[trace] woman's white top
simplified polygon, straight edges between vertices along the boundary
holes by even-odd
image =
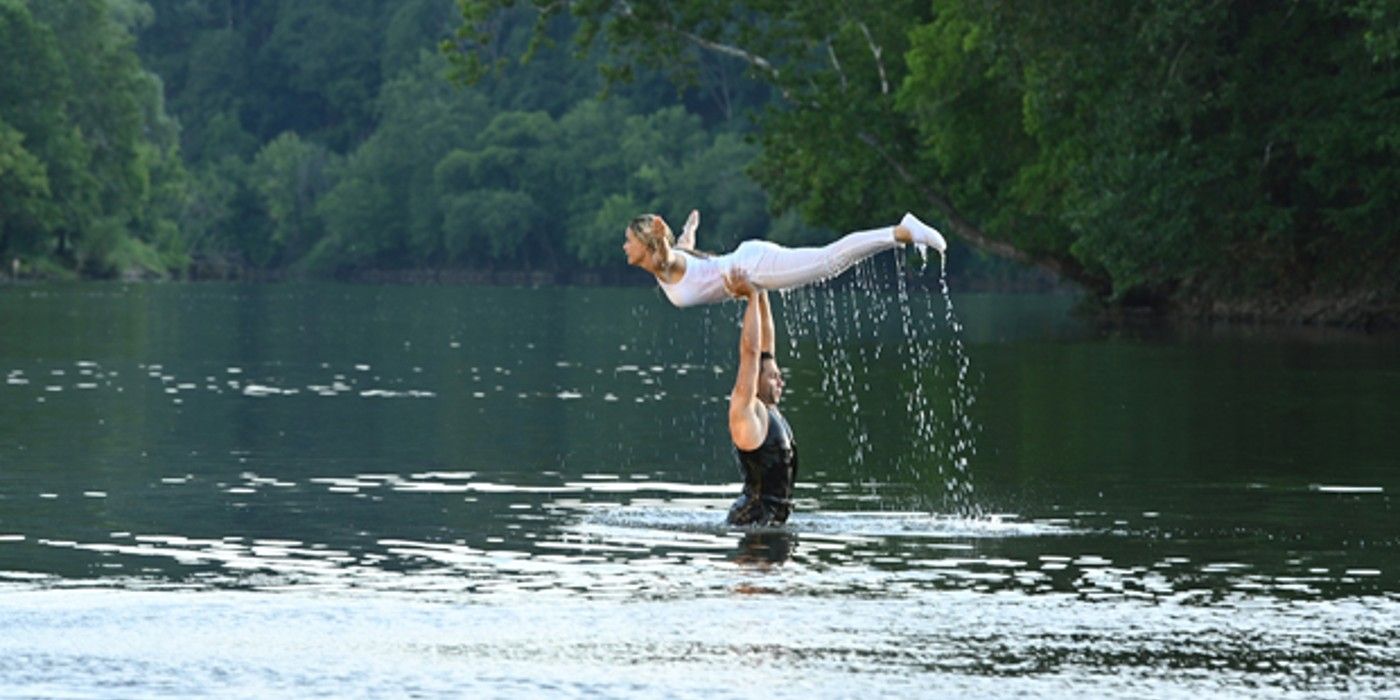
[[[728,268],[728,256],[702,257],[682,252],[685,257],[686,268],[681,279],[675,283],[669,284],[658,280],[660,287],[674,305],[681,308],[719,302],[730,298],[724,288],[724,276]]]

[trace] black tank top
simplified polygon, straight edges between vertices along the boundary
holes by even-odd
[[[766,438],[755,450],[747,451],[736,449],[744,484],[743,493],[751,498],[761,498],[766,501],[785,503],[790,501],[798,467],[797,451],[791,428],[775,406],[767,406],[769,421]]]

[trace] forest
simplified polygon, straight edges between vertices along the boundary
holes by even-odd
[[[7,54],[0,106],[0,186],[5,202],[0,254],[35,276],[154,277],[270,271],[333,276],[363,269],[478,268],[521,270],[618,267],[621,227],[637,212],[705,210],[706,244],[723,247],[753,236],[795,241],[820,235],[793,216],[772,216],[767,195],[745,171],[756,155],[750,116],[767,101],[767,87],[741,80],[742,66],[718,66],[707,83],[682,92],[659,74],[609,89],[595,60],[560,47],[506,75],[468,87],[450,81],[439,42],[456,28],[457,12],[448,0],[279,3],[68,0],[53,2],[2,1],[0,42]],[[497,20],[505,45],[522,52],[532,33],[533,15],[518,11]],[[564,19],[555,30],[563,45],[576,24]]]
[[[158,279],[327,276],[422,270],[578,272],[620,276],[620,231],[634,213],[653,210],[679,221],[691,207],[702,210],[701,246],[719,250],[755,236],[804,245],[916,211],[950,234],[950,270],[990,279],[1028,268],[1079,288],[1104,308],[1198,317],[1385,326],[1400,321],[1400,11],[1388,0],[1301,0],[1277,3],[950,0],[882,3],[590,0],[311,0],[292,4],[249,0],[0,0],[0,255],[6,277]]]

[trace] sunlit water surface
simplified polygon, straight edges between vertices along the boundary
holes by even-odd
[[[802,452],[797,512],[785,528],[749,532],[725,528],[722,516],[739,489],[723,418],[737,343],[738,305],[675,311],[649,289],[536,289],[313,286],[11,286],[0,292],[0,695],[19,697],[470,695],[779,696],[1393,697],[1400,692],[1400,531],[1394,506],[1400,475],[1400,343],[1336,333],[1258,331],[1102,332],[1072,317],[1069,297],[982,295],[941,297],[937,283],[907,286],[873,265],[842,283],[776,299],[789,385],[784,404]]]

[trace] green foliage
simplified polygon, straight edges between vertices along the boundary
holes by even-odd
[[[619,221],[624,222],[651,208],[628,194],[610,194],[604,197],[598,208],[591,216],[583,215],[571,227],[575,234],[568,239],[571,252],[587,265],[602,266],[614,260],[620,248],[618,241]]]
[[[1400,93],[1396,73],[1375,65],[1374,42],[1351,16],[1370,7],[1375,24],[1386,14],[1368,3],[1304,2],[1286,6],[1253,6],[1204,2],[1036,4],[1028,7],[970,0],[947,3],[935,22],[916,31],[902,100],[921,126],[923,157],[937,164],[960,204],[1026,250],[1066,250],[1088,269],[1104,271],[1115,298],[1171,299],[1198,296],[1293,296],[1339,287],[1337,260],[1370,260],[1356,271],[1375,276],[1392,273],[1397,251],[1396,144]],[[961,144],[994,136],[1015,147],[989,151],[996,170],[971,163]],[[999,113],[980,113],[978,102],[999,106]],[[1022,104],[1018,114],[1008,109],[1015,98]]]
[[[423,53],[380,88],[375,132],[349,154],[315,209],[324,233],[305,260],[306,268],[319,273],[408,266],[537,269],[621,266],[621,226],[640,211],[661,211],[679,219],[693,206],[707,211],[702,242],[717,247],[732,245],[743,237],[763,236],[768,226],[767,198],[742,171],[757,153],[738,133],[707,127],[702,118],[684,108],[667,105],[675,89],[665,87],[661,101],[652,87],[619,89],[606,101],[596,97],[602,85],[591,58],[580,61],[567,50],[544,46],[532,62],[464,91],[442,79],[448,65],[440,54]],[[495,26],[508,41],[524,51],[532,28],[525,15],[506,13]],[[636,208],[620,215],[615,211],[618,201],[635,203]],[[418,23],[422,17],[401,14],[398,21]],[[549,29],[567,38],[571,26]],[[367,201],[384,210],[369,211]]]
[[[337,274],[358,269],[453,266],[564,269],[579,265],[622,266],[618,246],[622,222],[645,208],[680,218],[693,206],[707,211],[702,241],[720,248],[767,232],[769,201],[743,171],[758,155],[743,135],[749,128],[746,112],[767,101],[764,90],[742,87],[729,67],[700,61],[695,89],[677,90],[656,73],[644,71],[601,101],[600,53],[566,47],[579,24],[559,17],[541,22],[524,9],[497,14],[487,25],[510,53],[533,52],[534,60],[464,90],[444,79],[449,64],[433,47],[459,17],[451,0],[197,3],[186,0],[0,0],[0,175],[0,256],[35,258],[28,270],[73,270],[86,276],[147,276],[251,268]],[[615,214],[619,201],[634,202],[639,210]]]
[[[318,203],[318,210],[331,234],[318,241],[304,262],[313,271],[333,272],[348,267],[366,267],[380,259],[389,258],[396,252],[393,239],[382,234],[391,230],[397,223],[393,217],[396,203],[388,189],[380,183],[351,177],[346,177]],[[356,161],[352,157],[351,168]]]
[[[518,259],[526,252],[528,242],[527,236],[541,225],[545,217],[545,212],[528,193],[513,189],[474,189],[448,199],[444,224],[444,245],[448,261],[455,263],[486,259],[508,262]]]
[[[1400,58],[1400,7],[1390,0],[1356,0],[1344,5],[1346,14],[1351,17],[1359,19],[1364,23],[1362,35],[1366,47],[1371,54],[1374,61],[1392,63]]]
[[[182,265],[184,249],[173,220],[184,172],[179,160],[175,124],[165,115],[159,80],[140,66],[130,30],[149,19],[149,8],[138,2],[107,3],[100,0],[69,0],[43,3],[0,0],[0,60],[7,67],[0,75],[0,184],[6,205],[0,211],[0,256],[29,258],[33,269],[75,269],[94,275],[163,273]]]
[[[1309,299],[1397,297],[1400,263],[1399,196],[1400,90],[1400,11],[1384,0],[1302,0],[1283,4],[1153,0],[1135,3],[969,0],[923,3],[839,5],[817,0],[784,3],[720,2],[535,2],[529,3],[543,19],[569,12],[581,21],[580,45],[605,47],[604,75],[623,79],[643,68],[663,69],[682,86],[696,79],[704,55],[732,56],[783,96],[784,104],[759,120],[761,152],[752,170],[780,208],[797,207],[809,218],[844,228],[906,209],[937,209],[953,231],[983,249],[1057,270],[1112,301],[1211,309],[1215,299],[1278,306]],[[458,0],[465,25],[448,47],[459,76],[488,76],[501,46],[489,26],[510,0]]]
[[[186,127],[185,141],[191,163],[202,165],[230,154],[249,159],[259,146],[290,130],[333,151],[344,151],[359,142],[374,126],[373,104],[383,79],[379,65],[384,56],[384,27],[396,10],[408,11],[424,4],[423,0],[401,4],[375,0],[282,3],[256,2],[201,3],[184,0],[150,0],[155,19],[141,32],[142,54],[151,68],[166,79],[172,110]],[[226,139],[229,135],[241,133],[251,138]]]
[[[654,210],[677,224],[692,207],[703,210],[700,247],[721,251],[754,236],[803,245],[825,237],[793,215],[844,231],[918,210],[985,251],[1047,266],[1118,302],[1207,306],[1219,299],[1295,300],[1395,287],[1400,261],[1400,11],[1384,0],[1303,0],[1287,3],[948,0],[851,5],[812,0],[785,3],[503,0],[377,0],[201,3],[184,0],[0,0],[0,256],[33,262],[27,268],[95,275],[176,275],[193,261],[330,274],[368,268],[447,267],[538,269],[621,267],[620,229],[635,213]]]
[[[756,152],[736,134],[711,135],[697,117],[676,106],[639,114],[630,99],[583,99],[556,118],[544,110],[501,110],[490,105],[482,91],[461,92],[441,81],[442,59],[425,55],[420,66],[389,84],[382,99],[383,120],[377,132],[350,159],[328,203],[382,197],[393,213],[377,225],[377,248],[362,224],[363,215],[343,216],[325,208],[328,239],[316,252],[317,269],[406,265],[553,268],[576,262],[593,267],[621,266],[619,249],[623,224],[641,211],[661,211],[677,218],[696,205],[708,212],[702,241],[716,247],[730,247],[742,237],[761,236],[768,224],[766,196],[741,172]]]
[[[434,168],[439,160],[484,127],[491,114],[483,96],[455,90],[439,77],[441,61],[426,53],[412,71],[402,74],[384,86],[379,97],[380,122],[375,132],[347,157],[333,188],[316,205],[325,223],[325,238],[318,242],[309,266],[316,271],[333,271],[377,266],[384,267],[442,264],[442,207],[434,183]],[[367,201],[382,207],[382,211],[368,211]]]
[[[569,11],[581,24],[576,41],[582,54],[602,47],[605,54],[598,67],[607,76],[622,83],[655,70],[665,71],[683,87],[692,87],[718,75],[714,65],[745,68],[750,82],[765,81],[786,99],[786,108],[767,111],[759,121],[762,149],[752,171],[774,200],[776,210],[799,206],[810,219],[834,228],[849,229],[903,214],[899,199],[909,197],[910,188],[866,143],[897,144],[913,136],[908,124],[892,111],[893,92],[902,73],[907,29],[927,14],[927,4],[908,0],[864,6],[842,5],[820,0],[780,3],[709,2],[657,3],[556,3],[538,0],[530,3],[542,17],[539,26],[550,26],[550,18]],[[468,80],[491,74],[498,55],[511,48],[489,29],[501,8],[516,4],[494,0],[459,0],[465,26],[447,47],[457,75]]]
[[[54,191],[54,185],[67,186],[76,168],[70,162],[82,156],[76,130],[68,123],[65,97],[71,90],[52,29],[34,19],[26,4],[17,0],[0,0],[0,64],[6,67],[0,74],[0,189],[5,204],[0,239],[0,256],[7,263],[15,256],[49,255],[64,218],[63,208]]]
[[[42,250],[46,238],[56,223],[57,213],[53,206],[45,164],[23,147],[24,135],[0,120],[0,200],[6,204],[0,223],[0,253],[6,254],[5,261],[11,254],[32,255]]]
[[[287,132],[263,147],[254,159],[249,174],[250,185],[259,196],[266,216],[271,225],[270,236],[272,259],[257,262],[264,265],[274,262],[286,263],[298,259],[308,251],[321,232],[320,221],[315,212],[316,203],[331,187],[330,171],[334,168],[333,156],[322,146],[302,141],[295,133]]]

